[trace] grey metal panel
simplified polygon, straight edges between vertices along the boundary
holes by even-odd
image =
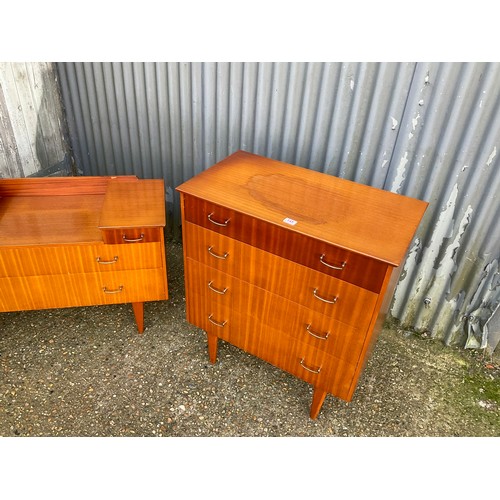
[[[167,185],[166,199],[174,235],[178,229],[180,213],[176,186],[239,148],[362,183],[427,200],[431,203],[409,251],[390,311],[406,325],[429,330],[437,337],[469,346],[487,345],[483,327],[500,300],[499,273],[499,174],[497,150],[500,146],[500,65],[496,63],[422,63],[234,62],[155,63],[58,63],[75,155],[83,172],[92,175],[133,173],[141,177],[163,177]]]
[[[50,63],[0,63],[0,177],[21,177],[58,174],[65,175],[71,170],[69,147],[66,141],[68,136],[54,64]]]
[[[482,327],[500,300],[498,265],[500,249],[500,212],[499,205],[500,173],[496,151],[500,142],[500,66],[496,64],[475,63],[469,64],[419,64],[401,125],[401,136],[396,146],[390,172],[385,187],[394,191],[428,200],[431,204],[418,233],[418,239],[405,263],[403,277],[398,286],[391,312],[405,323],[421,330],[427,329],[449,343],[466,335],[465,344],[471,347],[486,346],[487,340],[482,334]]]

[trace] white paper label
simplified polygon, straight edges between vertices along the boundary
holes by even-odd
[[[286,218],[282,221],[290,225],[292,225],[292,226],[297,224],[297,221],[290,218]]]

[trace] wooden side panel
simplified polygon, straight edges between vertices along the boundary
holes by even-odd
[[[357,366],[353,377],[352,384],[349,391],[348,400],[351,399],[356,388],[360,376],[368,360],[371,350],[377,339],[382,327],[383,321],[387,309],[384,310],[384,304],[388,304],[392,298],[391,292],[389,289],[391,282],[395,284],[395,274],[392,267],[389,267],[385,277],[381,292],[378,297],[377,302],[371,316],[364,345],[361,352],[360,361]]]
[[[50,177],[30,178],[0,179],[0,197],[25,196],[31,197],[38,196],[48,196],[87,195],[91,194],[98,195],[105,195],[110,176],[84,176],[82,177]],[[136,176],[127,176],[118,178],[125,180],[137,180]]]

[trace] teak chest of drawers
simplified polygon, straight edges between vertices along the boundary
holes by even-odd
[[[140,180],[133,176],[113,177],[62,177],[11,179],[0,179],[0,312],[124,303],[131,303],[139,332],[144,331],[144,302],[168,299],[165,249],[164,244],[165,209],[163,180]]]
[[[310,417],[316,419],[327,393],[350,402],[371,347],[382,324],[399,274],[398,269],[427,206],[426,202],[399,195],[245,152],[239,151],[177,187],[181,197],[187,316],[188,321],[207,332],[209,356],[212,363],[216,361],[218,339],[222,339],[312,384],[314,388]]]

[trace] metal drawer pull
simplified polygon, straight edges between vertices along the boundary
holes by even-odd
[[[329,331],[327,332],[323,335],[312,330],[311,328],[311,324],[307,324],[306,329],[309,334],[317,339],[326,340],[329,338],[330,333]]]
[[[223,255],[219,255],[213,252],[212,250],[213,246],[209,246],[211,247],[208,247],[208,252],[214,257],[220,259],[226,259],[229,255],[226,251]]]
[[[144,234],[141,233],[140,237],[135,239],[128,239],[125,234],[122,237],[124,242],[131,243],[143,241],[144,237]]]
[[[227,320],[223,321],[222,323],[217,321],[211,318],[214,316],[211,313],[208,318],[209,321],[213,324],[219,327],[224,327],[227,322]]]
[[[227,226],[230,221],[230,219],[225,220],[223,223],[218,222],[212,219],[211,216],[213,215],[213,211],[212,213],[208,214],[208,220],[212,223],[218,226],[225,227]]]
[[[213,281],[210,281],[208,284],[209,289],[216,293],[223,295],[227,292],[228,288],[227,287],[222,290],[220,290],[212,286]]]
[[[324,298],[317,294],[317,288],[315,288],[313,292],[314,296],[318,299],[326,303],[333,304],[335,304],[338,298],[339,297],[336,297],[332,300],[328,300]]]
[[[321,369],[321,367],[320,367],[316,369],[312,369],[305,365],[304,363],[304,359],[302,358],[300,362],[300,365],[305,369],[310,372],[315,374],[319,374]]]
[[[346,261],[342,262],[340,267],[329,264],[325,261],[324,260],[324,259],[326,255],[324,254],[323,253],[320,257],[320,262],[326,266],[332,269],[337,270],[343,270],[345,267],[346,265]]]
[[[101,260],[101,257],[97,257],[96,260],[99,264],[104,264],[102,265],[109,264],[113,264],[117,262],[118,260],[118,256],[116,256],[110,261],[105,261]]]
[[[107,294],[111,294],[118,293],[122,292],[124,287],[122,286],[124,285],[120,285],[118,289],[112,290],[108,290],[107,287],[103,287],[103,292]]]

